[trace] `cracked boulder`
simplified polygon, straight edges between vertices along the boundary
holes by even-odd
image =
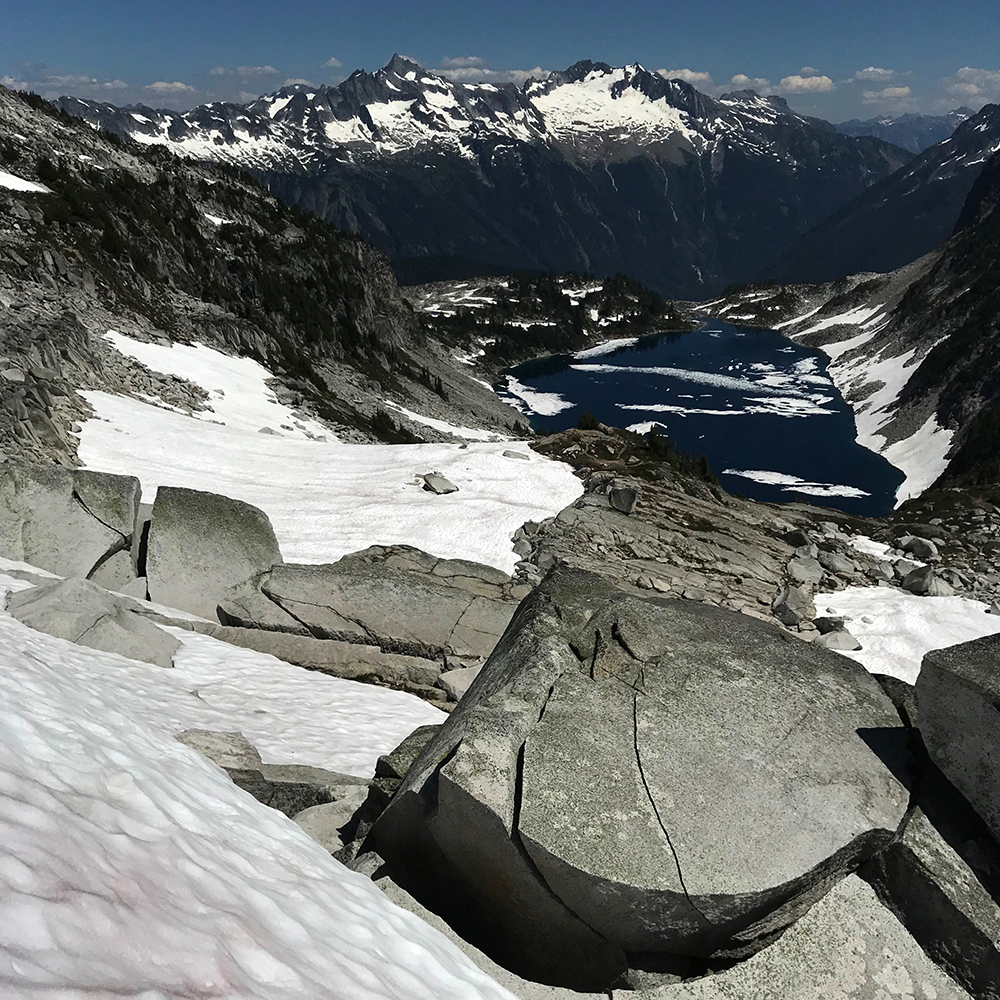
[[[171,667],[173,656],[180,647],[175,638],[136,612],[137,604],[107,591],[91,581],[79,579],[67,579],[10,594],[6,608],[17,620],[34,629],[88,647],[165,667]]]
[[[92,578],[103,585],[113,587],[122,586],[135,577],[129,553],[134,533],[140,493],[139,479],[132,477],[38,465],[10,459],[0,466],[0,556],[29,563],[64,577]]]
[[[274,532],[266,513],[247,503],[210,493],[178,487],[160,487],[153,505],[147,544],[146,569],[148,590],[151,600],[219,622],[219,606],[253,589],[257,579],[282,559]]]
[[[862,667],[753,619],[702,604],[626,596],[590,573],[556,570],[522,606],[474,685],[414,764],[364,845],[386,859],[393,877],[498,961],[528,978],[584,991],[610,988],[630,967],[666,971],[691,958],[744,957],[769,943],[838,881],[892,840],[907,807],[907,791],[897,776],[907,768],[906,733],[890,701]]]

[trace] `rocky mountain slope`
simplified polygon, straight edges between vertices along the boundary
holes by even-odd
[[[908,474],[900,498],[913,496],[931,485],[996,483],[1000,478],[1000,284],[1000,154],[994,154],[976,180],[961,212],[958,232],[944,245],[912,264],[888,275],[861,274],[823,285],[752,285],[704,308],[731,321],[768,326],[822,349],[833,358],[828,371],[855,410],[860,442],[878,451]]]
[[[1000,148],[1000,105],[988,105],[961,124],[950,137],[928,149],[887,178],[876,183],[797,240],[787,252],[758,272],[757,277],[786,282],[823,282],[863,271],[887,272],[914,261],[945,241],[952,234],[966,199],[988,158]]]
[[[107,388],[158,398],[166,405],[205,408],[204,392],[178,380],[161,378],[110,348],[104,334],[117,329],[142,339],[205,344],[255,359],[282,380],[275,390],[284,402],[321,419],[344,440],[440,440],[448,434],[400,415],[398,407],[504,432],[521,425],[521,418],[425,339],[383,256],[355,236],[341,232],[269,196],[256,182],[230,165],[187,163],[158,148],[145,149],[96,130],[40,101],[0,89],[0,405],[0,441],[8,452],[72,462],[76,442],[70,428],[87,410],[74,390]]]
[[[963,106],[944,115],[925,115],[908,113],[897,116],[881,116],[865,120],[853,119],[836,125],[837,130],[846,135],[857,137],[866,135],[876,137],[906,149],[916,154],[950,137],[957,127],[975,113],[969,108]]]
[[[679,80],[666,80],[637,64],[618,68],[587,61],[521,87],[456,84],[398,56],[376,73],[357,72],[337,87],[285,89],[246,105],[212,104],[182,114],[64,99],[61,106],[95,124],[147,144],[160,144],[186,155],[234,163],[251,170],[280,198],[361,236],[394,258],[455,257],[515,268],[612,274],[621,271],[666,295],[694,298],[753,274],[762,255],[780,255],[800,234],[909,160],[909,153],[872,137],[850,138],[825,122],[794,114],[783,100],[743,90],[714,100]]]

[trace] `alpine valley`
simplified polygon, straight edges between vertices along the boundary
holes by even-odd
[[[214,103],[182,112],[61,97],[57,104],[0,86],[0,996],[29,1000],[630,1000],[995,1000],[1000,994],[1000,571],[1000,107],[832,125],[751,90],[712,96],[642,67],[583,62],[524,84],[458,83],[401,57],[333,86],[292,85],[244,104]]]

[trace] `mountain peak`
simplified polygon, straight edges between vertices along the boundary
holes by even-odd
[[[388,73],[393,73],[399,76],[403,76],[407,73],[412,72],[426,73],[425,69],[417,63],[397,53],[396,52],[382,70]]]

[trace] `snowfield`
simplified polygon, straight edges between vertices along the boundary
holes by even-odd
[[[862,645],[862,650],[842,653],[860,662],[869,672],[891,675],[911,684],[915,683],[923,657],[930,649],[942,648],[1000,632],[1000,615],[987,614],[987,604],[959,597],[934,597],[918,596],[886,587],[849,587],[841,592],[815,595],[815,605],[819,614],[843,615],[850,619],[846,626]]]
[[[129,397],[99,392],[84,393],[97,415],[83,424],[78,453],[86,468],[136,476],[142,481],[144,502],[151,502],[158,485],[174,485],[214,492],[254,504],[269,514],[286,561],[323,564],[374,544],[411,544],[442,558],[464,558],[511,572],[519,559],[511,548],[511,534],[526,521],[551,517],[583,493],[582,485],[566,464],[552,461],[520,446],[529,461],[502,456],[510,441],[408,445],[353,445],[318,439],[326,429],[314,421],[302,421],[276,400],[265,382],[271,374],[255,362],[206,348],[146,344],[113,332],[109,338],[115,346],[157,371],[179,375],[208,390],[213,411],[187,415]],[[460,489],[457,493],[439,497],[423,489],[418,475],[438,470]],[[265,425],[277,434],[259,433]]]
[[[511,995],[475,967],[457,948],[418,918],[393,906],[370,880],[343,867],[284,815],[257,802],[231,782],[225,772],[172,738],[173,722],[158,700],[173,682],[165,676],[198,669],[191,659],[175,671],[135,663],[33,632],[0,611],[0,844],[0,994],[7,1000],[119,1000],[124,997],[172,1000],[205,997],[275,1000],[510,1000]],[[354,705],[342,704],[333,718],[315,705],[318,674],[303,688],[287,685],[296,712],[272,722],[300,724],[307,715],[381,740],[386,727],[384,691],[368,687]],[[232,648],[219,644],[213,669],[237,682],[246,678]],[[389,727],[405,728],[399,714]]]

